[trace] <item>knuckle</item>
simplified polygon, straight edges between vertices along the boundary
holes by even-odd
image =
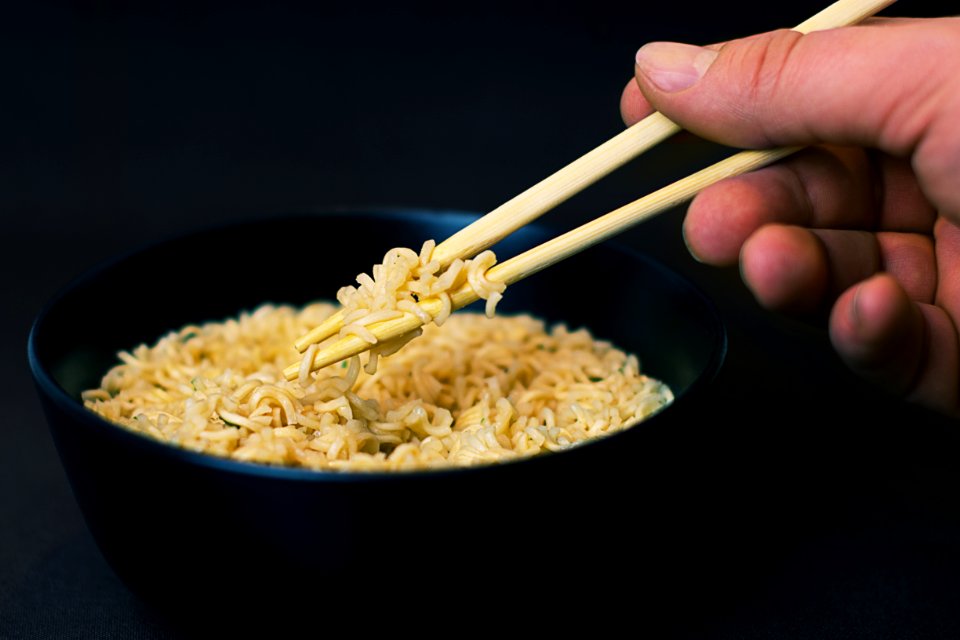
[[[740,117],[752,120],[761,127],[761,132],[764,138],[763,143],[768,143],[775,132],[766,128],[773,120],[764,116],[776,105],[782,88],[790,84],[798,45],[804,35],[793,31],[784,29],[738,41],[728,53],[731,78],[738,78],[741,85]]]

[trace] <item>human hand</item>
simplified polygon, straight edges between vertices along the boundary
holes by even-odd
[[[753,148],[803,145],[812,147],[779,164],[713,185],[694,198],[684,222],[684,236],[693,256],[716,266],[739,263],[744,280],[762,305],[775,310],[804,313],[832,306],[829,322],[831,341],[841,357],[855,372],[908,399],[947,414],[960,415],[960,184],[960,18],[873,20],[864,25],[803,35],[790,31],[777,31],[706,48],[664,43],[647,44],[637,53],[636,80],[628,84],[620,101],[624,120],[631,125],[655,108],[689,131],[728,145]]]

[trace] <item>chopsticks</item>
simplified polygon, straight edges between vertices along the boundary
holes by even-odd
[[[495,209],[436,246],[431,257],[445,267],[458,258],[466,258],[479,253],[680,130],[678,126],[660,113],[655,112]],[[616,234],[650,217],[684,202],[706,187],[726,178],[757,169],[794,153],[798,148],[741,152],[492,267],[486,273],[487,279],[512,284]],[[839,0],[793,29],[802,33],[854,24],[893,4],[894,0]],[[312,371],[360,353],[374,346],[357,336],[349,335],[313,353]],[[424,323],[415,315],[407,313],[402,317],[369,325],[368,329],[382,342],[416,329]],[[343,325],[343,314],[339,311],[296,341],[295,345],[299,352],[337,333]],[[459,309],[480,298],[468,283],[450,294],[453,309]],[[440,313],[442,304],[438,298],[419,301],[419,306],[433,317]],[[301,369],[301,362],[284,369],[287,379],[296,379]]]
[[[493,210],[440,243],[434,249],[430,259],[437,260],[443,269],[456,259],[468,258],[488,248],[522,226],[534,220],[629,161],[679,131],[680,127],[659,113],[655,112]],[[339,311],[295,342],[296,349],[302,352],[310,345],[334,334],[343,326],[343,314]]]
[[[759,168],[792,154],[800,148],[787,148],[771,150],[742,152],[695,173],[581,226],[490,268],[486,273],[488,279],[512,284],[625,230],[635,224],[687,200],[704,188],[726,178]],[[315,353],[311,370],[321,368],[362,352],[374,346],[352,334]],[[412,313],[399,318],[369,325],[369,329],[382,341],[391,339],[422,326],[423,322]],[[477,301],[480,297],[467,283],[449,295],[453,308],[458,309]],[[419,306],[435,317],[441,310],[442,302],[435,297],[419,301]],[[291,380],[299,376],[300,363],[285,368],[284,375]]]

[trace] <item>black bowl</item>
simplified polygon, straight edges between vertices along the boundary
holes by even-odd
[[[616,566],[625,570],[657,523],[636,521],[646,508],[644,498],[670,482],[669,471],[657,466],[664,440],[660,436],[710,414],[697,400],[724,360],[726,341],[721,321],[710,302],[690,283],[651,259],[605,243],[509,288],[499,312],[529,312],[550,321],[588,327],[595,334],[639,355],[645,371],[668,382],[677,397],[671,406],[634,428],[566,452],[486,467],[409,473],[327,473],[237,462],[177,449],[111,424],[82,407],[80,391],[97,386],[119,350],[150,341],[183,324],[228,317],[266,302],[301,304],[332,294],[394,246],[417,246],[427,237],[443,239],[472,220],[470,215],[442,212],[353,212],[289,217],[205,231],[139,251],[94,270],[71,284],[37,319],[29,340],[30,363],[57,448],[87,523],[106,559],[127,585],[151,601],[180,605],[193,600],[256,594],[261,598],[302,588],[313,594],[374,581],[381,587],[426,575],[454,577],[510,570],[513,584],[532,573],[542,576]],[[525,228],[496,247],[506,258],[549,237],[543,229]],[[515,572],[516,567],[537,568],[534,572]]]

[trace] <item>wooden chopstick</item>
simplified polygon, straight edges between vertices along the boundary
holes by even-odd
[[[655,112],[459,231],[435,247],[431,257],[447,267],[454,259],[469,257],[487,248],[678,131],[680,127],[661,114]],[[624,230],[645,219],[685,201],[707,186],[725,178],[755,169],[780,159],[797,150],[791,149],[742,152],[493,267],[486,273],[489,279],[511,284]],[[803,33],[855,24],[893,4],[897,0],[839,0],[793,29]],[[315,353],[311,371],[367,350],[371,345],[356,336],[348,336]],[[422,322],[410,313],[401,318],[373,324],[368,327],[380,341],[388,340],[421,326]],[[337,333],[343,325],[342,309],[296,341],[295,346],[300,351]],[[466,285],[450,295],[453,308],[458,309],[477,300],[477,294]],[[434,317],[441,309],[439,299],[427,299],[418,304]],[[301,365],[297,363],[285,369],[284,374],[290,380],[298,375]]]
[[[769,150],[743,151],[660,189],[501,263],[494,265],[486,273],[488,279],[512,284],[622,232],[640,222],[689,200],[703,189],[724,179],[757,169],[777,161],[799,150],[799,146]]]
[[[669,185],[566,233],[494,266],[485,273],[488,279],[512,284],[621,232],[638,223],[688,200],[701,190],[723,179],[751,171],[786,157],[800,149],[794,148],[741,152]],[[310,370],[318,369],[358,354],[373,346],[352,334],[316,352]],[[422,326],[423,322],[411,313],[402,317],[369,325],[369,329],[382,341],[389,340]],[[450,294],[452,308],[459,309],[480,299],[468,283]],[[435,316],[441,311],[442,303],[435,297],[419,301],[420,306],[431,315]],[[291,380],[299,375],[300,363],[285,368],[284,375]]]

